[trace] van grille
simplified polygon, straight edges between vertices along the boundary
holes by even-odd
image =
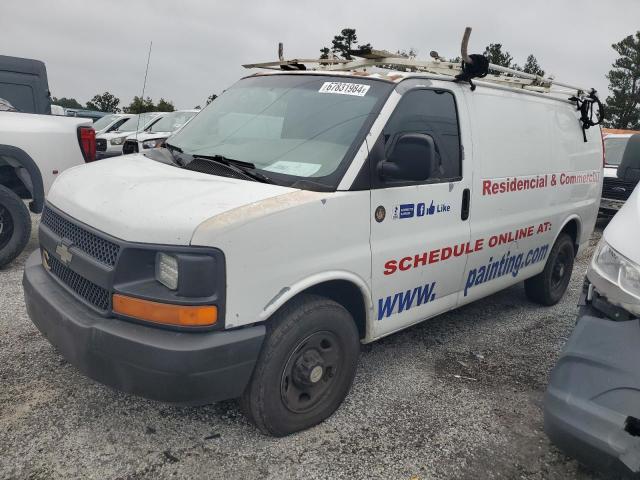
[[[47,227],[56,234],[61,237],[71,241],[74,247],[78,248],[105,265],[111,266],[115,265],[120,250],[120,246],[98,236],[67,220],[46,206],[42,214],[41,223]]]
[[[107,311],[109,307],[109,292],[105,289],[97,285],[78,274],[62,264],[57,258],[49,254],[47,258],[51,273],[70,289],[90,304],[94,306],[99,310],[103,311]]]
[[[106,151],[107,147],[107,143],[106,139],[102,138],[97,138],[96,141],[96,147],[97,151]]]
[[[237,172],[221,164],[204,159],[196,158],[187,164],[184,169],[208,174],[213,175],[233,178],[245,180],[253,180],[250,176]]]
[[[632,181],[627,181],[616,178],[608,177],[603,178],[603,187],[602,198],[607,199],[612,199],[626,201],[633,191],[637,183]]]
[[[139,153],[138,152],[139,150],[137,141],[133,140],[126,140],[123,146],[123,154]]]

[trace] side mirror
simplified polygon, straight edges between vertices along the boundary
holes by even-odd
[[[381,161],[378,165],[378,172],[381,178],[388,180],[421,181],[428,179],[431,175],[433,163],[436,161],[436,153],[434,140],[430,135],[415,133],[407,133],[399,135],[389,152],[387,160]]]
[[[617,170],[617,177],[622,180],[636,182],[640,181],[640,134],[635,134],[630,137],[625,148],[620,165]]]

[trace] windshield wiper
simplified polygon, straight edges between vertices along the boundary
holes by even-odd
[[[251,178],[256,181],[273,184],[273,180],[257,171],[255,165],[251,163],[227,158],[221,155],[200,155],[196,154],[194,155],[189,155],[194,159],[202,159],[218,163],[224,165],[231,170]]]
[[[171,144],[167,142],[165,142],[165,147],[169,149],[171,152],[176,151],[180,153],[183,153],[183,150],[179,147]]]
[[[164,146],[169,152],[175,163],[181,167],[183,167],[184,163],[181,157],[174,154],[176,153],[183,154],[183,150],[179,147],[166,142],[165,142]]]

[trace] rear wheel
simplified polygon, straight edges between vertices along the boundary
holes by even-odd
[[[529,299],[546,306],[550,306],[556,304],[563,296],[568,286],[571,277],[575,255],[575,250],[573,241],[569,235],[565,233],[561,233],[557,239],[550,253],[543,271],[539,274],[525,281],[525,291]]]
[[[267,335],[250,383],[241,400],[242,409],[263,433],[282,436],[308,428],[319,423],[331,415],[340,405],[349,391],[355,374],[360,346],[358,332],[352,317],[345,308],[333,301],[314,295],[301,295],[277,313],[267,326]]]
[[[5,266],[17,257],[23,250],[28,242],[31,232],[31,221],[29,212],[23,201],[11,190],[1,185],[0,186],[0,267]]]

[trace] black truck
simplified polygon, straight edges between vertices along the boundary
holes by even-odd
[[[0,98],[7,101],[19,111],[24,113],[51,114],[51,100],[45,64],[38,60],[0,55]]]
[[[640,177],[640,172],[631,166],[640,158],[640,133],[636,134],[609,135],[604,138],[605,152],[605,160],[603,186],[600,208],[600,214],[606,217],[613,216],[622,207],[633,191],[637,184]]]

